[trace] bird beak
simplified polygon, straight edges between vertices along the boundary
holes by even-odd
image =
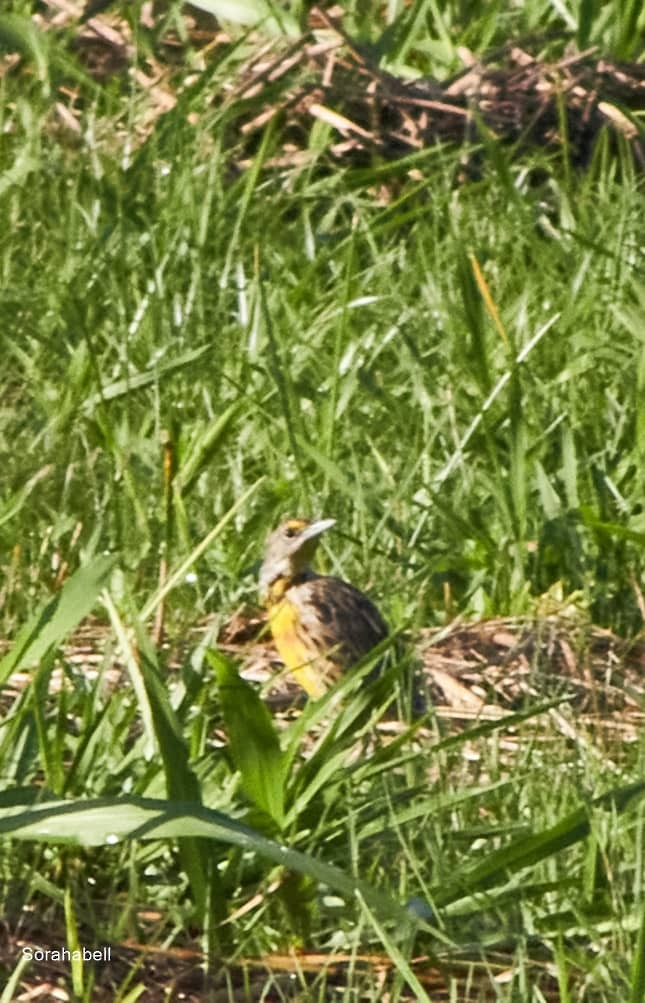
[[[334,526],[336,523],[336,519],[321,519],[313,522],[307,527],[302,532],[298,538],[298,543],[301,544],[313,538],[317,537],[328,529]]]

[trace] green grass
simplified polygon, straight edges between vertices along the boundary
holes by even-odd
[[[286,514],[333,515],[339,522],[320,556],[325,567],[371,590],[394,629],[444,624],[454,616],[533,615],[546,592],[568,598],[582,617],[630,637],[643,627],[638,604],[645,541],[642,186],[627,152],[602,135],[586,172],[558,154],[485,146],[479,180],[456,184],[462,150],[436,148],[414,157],[415,181],[404,163],[338,168],[325,156],[331,134],[313,124],[308,168],[266,170],[280,139],[278,124],[251,150],[236,145],[234,121],[256,107],[221,104],[222,90],[252,43],[245,41],[187,80],[176,105],[144,136],[145,91],[125,76],[100,87],[85,78],[62,33],[43,36],[24,27],[30,4],[16,2],[0,21],[0,40],[26,53],[23,67],[0,76],[0,207],[7,224],[0,248],[0,348],[4,362],[0,414],[0,624],[8,646],[0,677],[29,670],[25,688],[5,691],[0,736],[0,832],[0,897],[7,923],[94,943],[198,944],[214,959],[236,960],[299,946],[354,956],[343,992],[380,998],[358,956],[383,950],[393,962],[392,999],[423,999],[423,971],[410,962],[425,953],[445,964],[455,1000],[459,959],[502,1000],[543,1000],[554,981],[563,1000],[639,1000],[643,982],[643,872],[642,739],[623,744],[538,697],[511,721],[470,725],[450,735],[434,716],[387,745],[373,726],[387,700],[383,683],[343,684],[341,711],[312,704],[279,735],[256,693],[196,643],[173,671],[148,640],[160,596],[160,560],[167,563],[166,626],[173,642],[208,615],[221,623],[242,601],[254,601],[257,566],[266,533]],[[497,5],[390,3],[382,21],[349,3],[347,27],[374,45],[390,69],[450,74],[458,43],[476,49],[566,22],[570,36],[624,58],[634,55],[635,7],[613,4],[614,19],[595,6]],[[94,679],[64,649],[65,640],[90,609],[106,624],[108,647]],[[62,84],[78,88],[80,133],[68,133],[52,104]],[[158,54],[162,27],[137,33],[136,60]],[[302,998],[329,998],[334,974],[322,970]],[[76,998],[92,998],[92,970],[69,972]],[[173,83],[179,85],[198,56],[187,48]],[[125,676],[114,693],[107,684],[116,661]],[[230,166],[242,154],[253,162],[243,173]],[[484,282],[499,315],[497,324],[482,294]],[[180,22],[177,6],[169,8],[165,26]],[[384,686],[403,687],[395,667]]]

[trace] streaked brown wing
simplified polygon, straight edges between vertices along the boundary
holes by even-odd
[[[328,655],[330,660],[341,667],[346,668],[356,663],[389,634],[387,626],[374,604],[363,594],[347,582],[331,576],[316,576],[289,590],[290,596],[297,601],[301,608],[301,617],[303,626],[320,652]]]

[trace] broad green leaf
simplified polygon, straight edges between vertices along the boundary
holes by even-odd
[[[199,784],[190,765],[188,748],[181,731],[181,726],[171,705],[167,689],[158,668],[155,651],[139,620],[135,625],[138,652],[134,650],[131,639],[109,595],[105,593],[103,598],[122,651],[123,658],[128,669],[146,734],[148,756],[155,754],[161,757],[168,796],[173,799],[202,803]],[[199,914],[204,918],[209,900],[218,905],[207,890],[209,884],[219,880],[216,871],[211,868],[203,846],[193,839],[181,839],[179,845],[182,863],[189,878]]]
[[[254,688],[240,677],[232,662],[217,651],[207,651],[207,657],[216,674],[224,720],[232,759],[241,776],[243,790],[256,806],[268,814],[280,827],[284,816],[285,755],[281,750],[279,740],[269,712]]]
[[[0,662],[0,686],[14,671],[35,665],[52,646],[59,644],[91,611],[117,560],[116,556],[102,556],[76,571],[68,580],[59,593],[31,618],[19,633],[13,647]]]
[[[67,801],[49,801],[33,805],[26,798],[26,804],[0,807],[0,837],[87,846],[115,845],[126,839],[170,839],[191,837],[217,840],[263,856],[278,864],[290,868],[334,889],[350,902],[360,895],[367,904],[385,918],[408,924],[415,918],[411,912],[365,882],[350,877],[346,873],[311,856],[270,839],[221,813],[192,803],[133,797],[122,797]]]

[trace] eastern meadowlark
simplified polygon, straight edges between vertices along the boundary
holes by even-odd
[[[337,577],[320,575],[311,569],[310,565],[321,534],[335,524],[335,519],[308,520],[292,519],[285,522],[269,536],[260,575],[260,588],[268,610],[269,624],[279,655],[300,686],[313,698],[319,698],[343,671],[354,665],[388,634],[385,622],[372,602],[356,588]]]

